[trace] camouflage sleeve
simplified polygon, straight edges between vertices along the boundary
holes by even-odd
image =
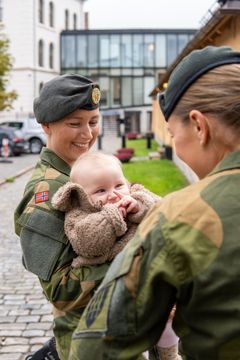
[[[135,237],[115,259],[110,268],[102,284],[84,312],[73,339],[70,360],[84,359],[88,360],[96,358],[112,360],[125,359],[140,359],[143,352],[156,344],[164,328],[171,310],[175,301],[176,291],[175,283],[170,284],[167,279],[173,271],[169,259],[170,255],[160,231],[157,223],[152,230],[146,233],[146,223],[144,234],[138,231]],[[148,223],[153,216],[157,220],[151,211]],[[157,286],[158,291],[154,291]]]
[[[176,316],[178,320],[178,305],[177,301],[181,287],[189,281],[199,272],[209,265],[216,254],[214,244],[202,235],[202,232],[192,228],[188,223],[181,224],[168,214],[168,204],[160,203],[155,205],[140,225],[136,236],[114,260],[101,285],[84,312],[72,340],[70,360],[85,359],[102,359],[115,360],[122,359],[126,360],[137,359],[141,353],[156,344],[163,331],[172,308],[177,302],[177,311]]]
[[[20,235],[20,239],[23,256],[23,262],[26,269],[37,275],[39,278],[46,296],[55,307],[61,311],[73,311],[77,309],[85,307],[91,296],[95,288],[99,285],[110,265],[104,264],[98,268],[94,267],[87,267],[80,269],[72,269],[71,264],[75,254],[64,232],[64,214],[54,209],[51,204],[51,200],[53,195],[62,184],[56,180],[40,181],[35,186],[34,191],[26,191],[24,198],[15,213],[15,220],[16,232]]]

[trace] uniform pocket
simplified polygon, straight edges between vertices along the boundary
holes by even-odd
[[[23,226],[20,235],[20,240],[23,253],[23,263],[27,270],[35,274],[44,281],[49,281],[55,267],[58,259],[68,241],[64,233],[64,222],[52,214],[36,208],[28,217],[24,217],[24,223],[21,223],[21,216],[19,219],[19,223]]]

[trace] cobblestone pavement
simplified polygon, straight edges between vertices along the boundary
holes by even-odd
[[[14,234],[13,225],[13,213],[16,206],[21,197],[25,185],[31,173],[32,172],[28,172],[15,180],[13,183],[6,183],[0,187],[0,196],[1,200],[0,207],[1,218],[0,237],[0,282],[1,286],[0,291],[0,360],[23,360],[29,352],[37,350],[47,340],[52,336],[52,308],[43,295],[36,276],[26,271],[22,265],[21,260],[21,251],[18,237]]]

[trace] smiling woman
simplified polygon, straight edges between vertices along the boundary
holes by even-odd
[[[72,164],[77,159],[79,155],[89,150],[94,143],[99,131],[99,108],[100,92],[98,84],[83,76],[72,74],[67,74],[55,78],[45,84],[42,89],[38,98],[34,99],[34,112],[37,120],[41,125],[47,136],[47,144],[40,154],[40,159],[33,172],[32,177],[26,186],[24,195],[15,212],[15,231],[20,237],[23,256],[23,262],[26,269],[38,276],[44,292],[47,298],[54,306],[54,333],[57,344],[57,350],[61,360],[67,360],[72,333],[81,315],[81,307],[86,306],[86,300],[94,287],[101,281],[106,271],[105,264],[98,267],[97,271],[90,270],[86,273],[81,269],[72,269],[71,264],[73,259],[76,255],[64,232],[64,213],[53,208],[51,204],[52,197],[59,187],[68,181]],[[84,280],[88,280],[89,275],[92,283],[86,289],[80,284]]]
[[[89,150],[94,143],[99,132],[99,108],[90,111],[81,109],[76,110],[72,113],[64,118],[63,120],[51,123],[47,123],[42,125],[44,130],[47,135],[48,139],[47,144],[48,148],[55,152],[62,159],[71,166],[76,159],[77,159],[79,155]]]

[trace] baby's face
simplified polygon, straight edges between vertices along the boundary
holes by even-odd
[[[91,167],[86,174],[87,176],[81,177],[79,183],[84,189],[90,198],[93,203],[100,202],[104,205],[108,203],[116,203],[120,201],[121,195],[130,195],[129,187],[128,183],[122,172],[121,167],[117,163],[111,164],[106,163],[99,167]]]

